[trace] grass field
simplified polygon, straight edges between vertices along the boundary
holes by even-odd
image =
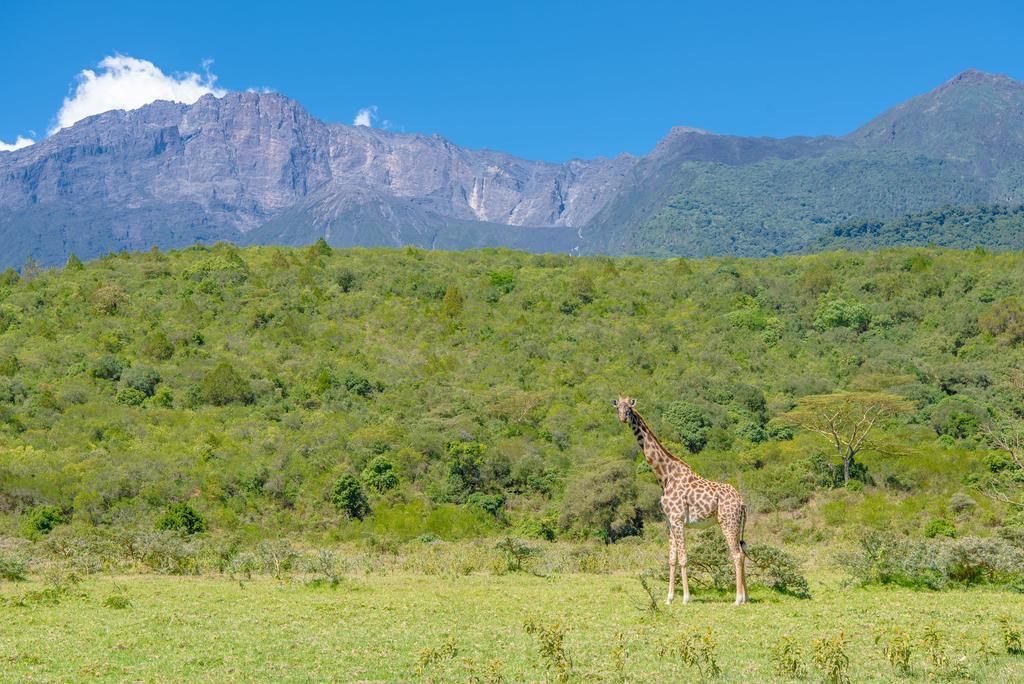
[[[563,649],[573,681],[698,681],[698,669],[684,664],[677,647],[692,630],[710,628],[721,681],[779,681],[773,670],[773,648],[782,636],[792,636],[810,682],[825,679],[813,662],[814,640],[843,633],[851,681],[895,681],[900,679],[882,652],[889,635],[876,643],[876,634],[896,621],[909,633],[911,678],[958,677],[987,682],[1024,681],[1024,656],[1006,653],[998,617],[1009,614],[1019,630],[1024,613],[1020,595],[999,591],[924,592],[892,588],[876,589],[845,588],[838,579],[823,574],[812,578],[813,599],[800,600],[753,588],[748,606],[733,607],[730,596],[698,591],[690,605],[678,603],[655,613],[644,609],[645,595],[636,577],[627,575],[559,575],[544,577],[523,574],[446,577],[404,574],[349,576],[335,586],[316,586],[299,579],[138,576],[111,578],[91,577],[63,592],[44,591],[40,581],[0,584],[0,671],[3,681],[550,681],[558,681],[559,672],[546,669],[538,634],[523,627],[530,618],[545,628],[556,622],[564,629]],[[921,639],[930,627],[938,631],[937,665]]]

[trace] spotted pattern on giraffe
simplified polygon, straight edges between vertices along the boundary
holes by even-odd
[[[631,428],[647,461],[663,488],[661,506],[669,522],[669,552],[670,578],[667,602],[671,603],[674,597],[676,564],[679,565],[685,604],[689,599],[689,593],[685,544],[685,525],[717,519],[732,558],[736,575],[736,605],[747,602],[744,570],[745,542],[743,538],[746,516],[746,507],[741,494],[731,485],[702,478],[685,462],[672,454],[660,443],[643,418],[635,409],[636,400],[627,396],[621,396],[612,402],[618,412],[619,420]]]

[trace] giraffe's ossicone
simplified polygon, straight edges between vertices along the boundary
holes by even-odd
[[[658,478],[663,490],[661,505],[668,519],[670,532],[669,547],[669,585],[667,603],[671,603],[674,598],[676,566],[680,568],[684,604],[690,599],[685,541],[685,525],[717,518],[733,560],[736,578],[736,605],[747,602],[745,580],[745,542],[743,538],[746,518],[746,508],[741,494],[731,485],[702,478],[685,462],[672,454],[660,443],[639,413],[635,411],[636,399],[621,395],[613,404],[617,408],[619,420],[628,425],[637,439],[646,460]]]

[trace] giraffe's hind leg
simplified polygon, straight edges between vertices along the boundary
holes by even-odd
[[[736,597],[735,604],[740,605],[747,602],[747,594],[745,582],[745,556],[739,542],[740,528],[738,516],[734,521],[731,517],[720,517],[720,525],[727,544],[734,567],[736,582]]]

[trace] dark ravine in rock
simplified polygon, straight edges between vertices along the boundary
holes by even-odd
[[[532,251],[672,255],[734,254],[754,256],[807,250],[834,226],[864,218],[883,220],[944,205],[1018,204],[1024,201],[1024,83],[970,69],[930,92],[896,106],[847,136],[774,139],[721,135],[684,127],[674,128],[648,155],[552,163],[525,160],[497,151],[464,149],[440,137],[326,123],[309,115],[297,102],[277,94],[231,93],[220,99],[207,95],[191,106],[159,101],[133,111],[112,111],[84,120],[28,148],[0,154],[0,266],[19,266],[29,256],[46,265],[60,265],[72,251],[85,259],[112,251],[180,247],[197,241],[300,245],[324,236],[333,246],[414,245],[434,250],[505,246]]]

